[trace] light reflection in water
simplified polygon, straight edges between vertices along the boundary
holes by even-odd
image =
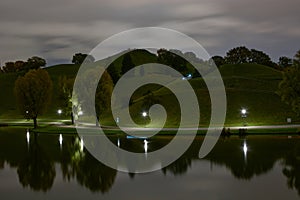
[[[28,129],[27,128],[26,136],[27,140],[27,144],[29,144],[30,140],[30,133]]]
[[[144,150],[146,154],[148,151],[148,142],[145,138],[144,143]]]
[[[80,150],[83,151],[84,147],[84,143],[82,138],[80,141]]]
[[[246,140],[244,140],[243,147],[244,157],[246,163],[247,159],[248,148]]]
[[[60,134],[59,137],[59,141],[60,147],[62,147],[63,139],[62,134]]]

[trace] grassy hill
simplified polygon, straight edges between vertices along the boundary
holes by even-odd
[[[276,92],[279,83],[281,79],[281,72],[266,66],[254,64],[240,64],[236,65],[224,65],[219,68],[226,88],[227,98],[227,110],[226,125],[242,125],[243,123],[240,112],[241,108],[246,108],[249,113],[245,121],[250,125],[267,124],[286,124],[286,117],[291,117],[295,121],[299,121],[289,107],[282,102]],[[151,91],[156,99],[158,99],[161,104],[165,106],[168,113],[168,126],[176,126],[180,119],[179,105],[174,96],[168,89],[157,85],[148,85],[141,88],[134,93],[132,97],[133,101],[131,108],[133,118],[138,122],[143,123],[143,120],[140,115],[145,97],[147,91]],[[18,75],[13,73],[0,74],[0,89],[1,93],[0,104],[0,121],[6,119],[22,119],[23,115],[20,115],[16,107],[15,98],[13,92],[14,83]],[[65,118],[62,116],[58,116],[56,112],[59,107],[57,92],[58,88],[58,80],[60,76],[75,77],[80,65],[68,64],[62,64],[53,66],[46,68],[50,75],[54,84],[54,92],[51,105],[45,115],[40,117],[40,119],[53,120],[59,118]],[[196,93],[200,104],[201,118],[200,125],[207,126],[210,119],[210,103],[209,94],[202,78],[197,78],[189,80]],[[135,65],[139,65],[145,63],[156,62],[156,56],[148,51],[142,50],[136,50],[131,53],[132,60]],[[120,70],[122,62],[123,56],[120,56],[115,62],[116,69]]]

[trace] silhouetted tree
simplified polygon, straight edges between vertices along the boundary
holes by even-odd
[[[272,64],[271,58],[265,53],[264,52],[253,49],[251,49],[250,63],[253,63],[260,64],[268,66],[273,67]]]
[[[183,55],[184,55],[181,51],[177,50],[169,50],[169,51],[165,49],[160,49],[157,51],[158,57],[157,59],[158,63],[163,64],[167,66],[169,66],[181,73],[181,74],[186,75],[189,71],[187,67],[187,62],[184,58]]]
[[[24,68],[27,72],[28,71],[31,69],[40,69],[38,68],[43,67],[47,64],[46,63],[45,59],[42,58],[37,56],[32,56],[34,57],[29,58],[25,64],[24,63]]]
[[[214,56],[210,59],[212,59],[217,67],[219,67],[225,64],[225,59],[221,56]]]
[[[242,47],[237,47],[230,50],[226,53],[225,60],[227,64],[234,64],[249,63],[251,55],[251,51],[247,48],[244,46],[240,46]]]
[[[293,64],[293,60],[292,59],[285,56],[283,56],[279,58],[279,62],[278,63],[279,67],[284,68],[291,66]]]

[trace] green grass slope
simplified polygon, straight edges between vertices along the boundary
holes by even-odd
[[[281,102],[280,98],[276,93],[277,88],[282,76],[280,72],[269,67],[255,64],[239,64],[237,65],[225,65],[220,67],[220,71],[226,88],[227,100],[227,110],[226,125],[241,125],[245,122],[249,125],[272,124],[286,124],[286,117],[291,117],[295,123],[300,121],[291,110],[290,107]],[[138,122],[143,123],[143,119],[140,114],[143,109],[145,97],[148,90],[153,92],[154,96],[161,104],[165,106],[168,113],[168,117],[167,126],[177,126],[180,120],[180,108],[178,102],[172,92],[166,88],[155,85],[148,85],[135,92],[132,97],[133,103],[130,109],[133,117]],[[13,73],[0,74],[0,89],[1,93],[0,104],[0,121],[6,119],[22,119],[23,116],[19,114],[16,105],[15,98],[13,93],[14,83],[18,75]],[[45,119],[52,120],[60,118],[68,118],[63,116],[58,116],[56,112],[59,107],[57,92],[58,88],[58,80],[60,76],[75,77],[79,68],[79,65],[70,64],[54,65],[45,69],[49,72],[54,85],[54,91],[51,104],[47,112],[38,119]],[[200,123],[201,126],[207,126],[210,119],[210,107],[211,107],[209,95],[205,83],[202,78],[196,78],[189,81],[195,91],[199,101],[201,118]],[[136,50],[130,53],[135,66],[146,63],[156,62],[156,56],[148,51],[142,50]],[[241,108],[246,108],[249,112],[247,118],[243,120],[240,113]],[[122,56],[115,61],[115,64],[120,71],[123,56]],[[169,84],[176,84],[175,82]]]

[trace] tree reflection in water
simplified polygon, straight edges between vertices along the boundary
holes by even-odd
[[[54,162],[50,160],[42,147],[38,143],[37,134],[34,134],[34,139],[30,141],[29,146],[29,150],[24,160],[20,162],[17,171],[19,178],[20,183],[25,187],[29,187],[36,191],[40,191],[40,190],[45,192],[51,188],[53,184],[54,180],[56,174],[54,166]]]
[[[298,143],[294,143],[293,147],[292,145],[291,148],[292,150],[288,152],[283,162],[284,166],[283,171],[282,169],[283,174],[287,177],[287,184],[290,189],[296,189],[299,195],[300,195],[300,144]]]
[[[93,192],[108,192],[112,187],[116,179],[117,171],[106,166],[94,158],[86,149],[82,149],[80,139],[74,135],[63,135],[63,141],[61,145],[58,135],[47,135],[41,134],[38,136],[31,133],[29,143],[27,147],[26,133],[22,135],[18,133],[0,134],[0,169],[3,169],[6,163],[11,168],[17,168],[18,175],[20,184],[24,187],[28,187],[35,191],[49,191],[53,185],[56,174],[54,164],[59,163],[64,181],[76,181],[81,185]],[[220,138],[217,144],[207,157],[203,159],[215,165],[225,166],[232,175],[238,179],[248,180],[271,171],[275,164],[282,166],[282,173],[287,179],[287,187],[297,190],[300,196],[300,139],[296,137],[289,139],[285,136],[261,136],[242,138],[233,136],[226,139]],[[192,163],[199,160],[198,154],[203,138],[198,136],[197,138],[186,152],[178,159],[173,163],[161,170],[165,174],[169,173],[175,176],[186,174],[193,167]],[[126,138],[120,138],[121,147],[134,152],[144,152],[142,141],[132,140],[126,140]],[[161,137],[157,139],[153,137],[149,145],[149,152],[160,148],[168,143],[173,138],[165,139]],[[118,138],[112,138],[112,141],[117,145]],[[134,179],[135,174],[129,173],[129,178]],[[245,141],[248,149],[245,156]]]
[[[113,186],[117,172],[117,171],[113,169],[108,167],[101,163],[96,159],[87,151],[81,147],[81,142],[78,137],[73,137],[68,140],[63,140],[65,141],[62,148],[61,167],[63,174],[64,180],[70,180],[75,178],[80,184],[88,188],[93,192],[101,191],[103,193],[108,192],[111,187]]]

